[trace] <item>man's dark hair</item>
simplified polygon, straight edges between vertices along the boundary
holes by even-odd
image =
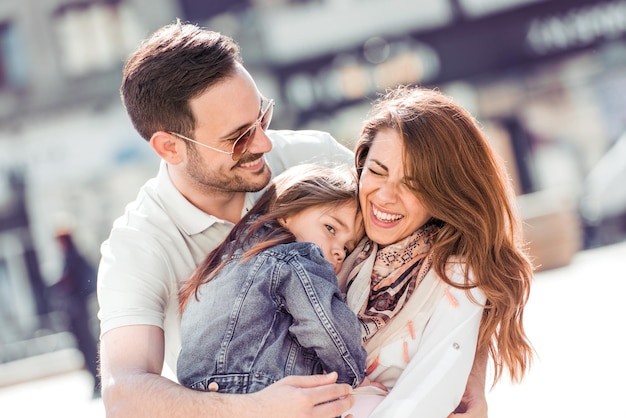
[[[242,61],[237,44],[230,38],[217,32],[210,31],[193,24],[176,22],[159,29],[149,38],[131,55],[124,69],[120,93],[125,107],[135,128],[147,142],[156,131],[173,131],[188,135],[194,130],[196,122],[189,106],[189,101],[220,81],[230,76],[233,72],[237,63]]]

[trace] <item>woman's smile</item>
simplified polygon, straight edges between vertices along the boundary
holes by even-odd
[[[391,212],[384,209],[373,203],[371,205],[371,212],[375,221],[378,221],[382,227],[391,227],[396,225],[404,216],[400,214]]]

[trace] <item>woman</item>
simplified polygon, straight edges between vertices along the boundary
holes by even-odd
[[[532,276],[532,266],[521,246],[519,220],[514,209],[512,191],[504,169],[476,122],[467,111],[439,92],[421,88],[400,87],[388,93],[376,102],[363,128],[355,153],[359,182],[359,197],[367,236],[344,264],[340,277],[341,286],[347,286],[347,301],[362,323],[364,345],[368,352],[368,377],[392,390],[369,416],[376,417],[447,417],[460,402],[476,351],[489,352],[494,364],[494,384],[506,369],[516,382],[522,378],[532,358],[532,349],[523,329],[522,314],[528,298]],[[364,398],[357,397],[357,408]]]

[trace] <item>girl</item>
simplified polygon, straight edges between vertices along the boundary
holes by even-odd
[[[354,313],[348,309],[338,288],[336,276],[347,254],[352,251],[363,234],[361,218],[358,208],[355,175],[348,170],[333,169],[312,165],[303,165],[291,169],[276,178],[252,209],[235,226],[222,244],[211,252],[180,291],[182,318],[181,327],[182,347],[177,366],[179,383],[197,390],[242,393],[256,392],[288,375],[306,375],[337,371],[339,382],[357,386],[364,378],[366,353],[361,344],[361,329]]]

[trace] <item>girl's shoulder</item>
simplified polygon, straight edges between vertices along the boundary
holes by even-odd
[[[321,249],[315,244],[311,242],[292,242],[288,243],[284,243],[275,245],[263,251],[276,255],[284,255],[293,258],[293,257],[309,259],[316,261],[320,256],[323,260],[323,255]]]
[[[331,275],[335,281],[336,277],[332,265],[326,260],[320,247],[312,242],[290,242],[292,243],[279,244],[262,251],[268,256],[291,266],[292,269],[298,270],[309,275],[315,275],[326,276]]]

